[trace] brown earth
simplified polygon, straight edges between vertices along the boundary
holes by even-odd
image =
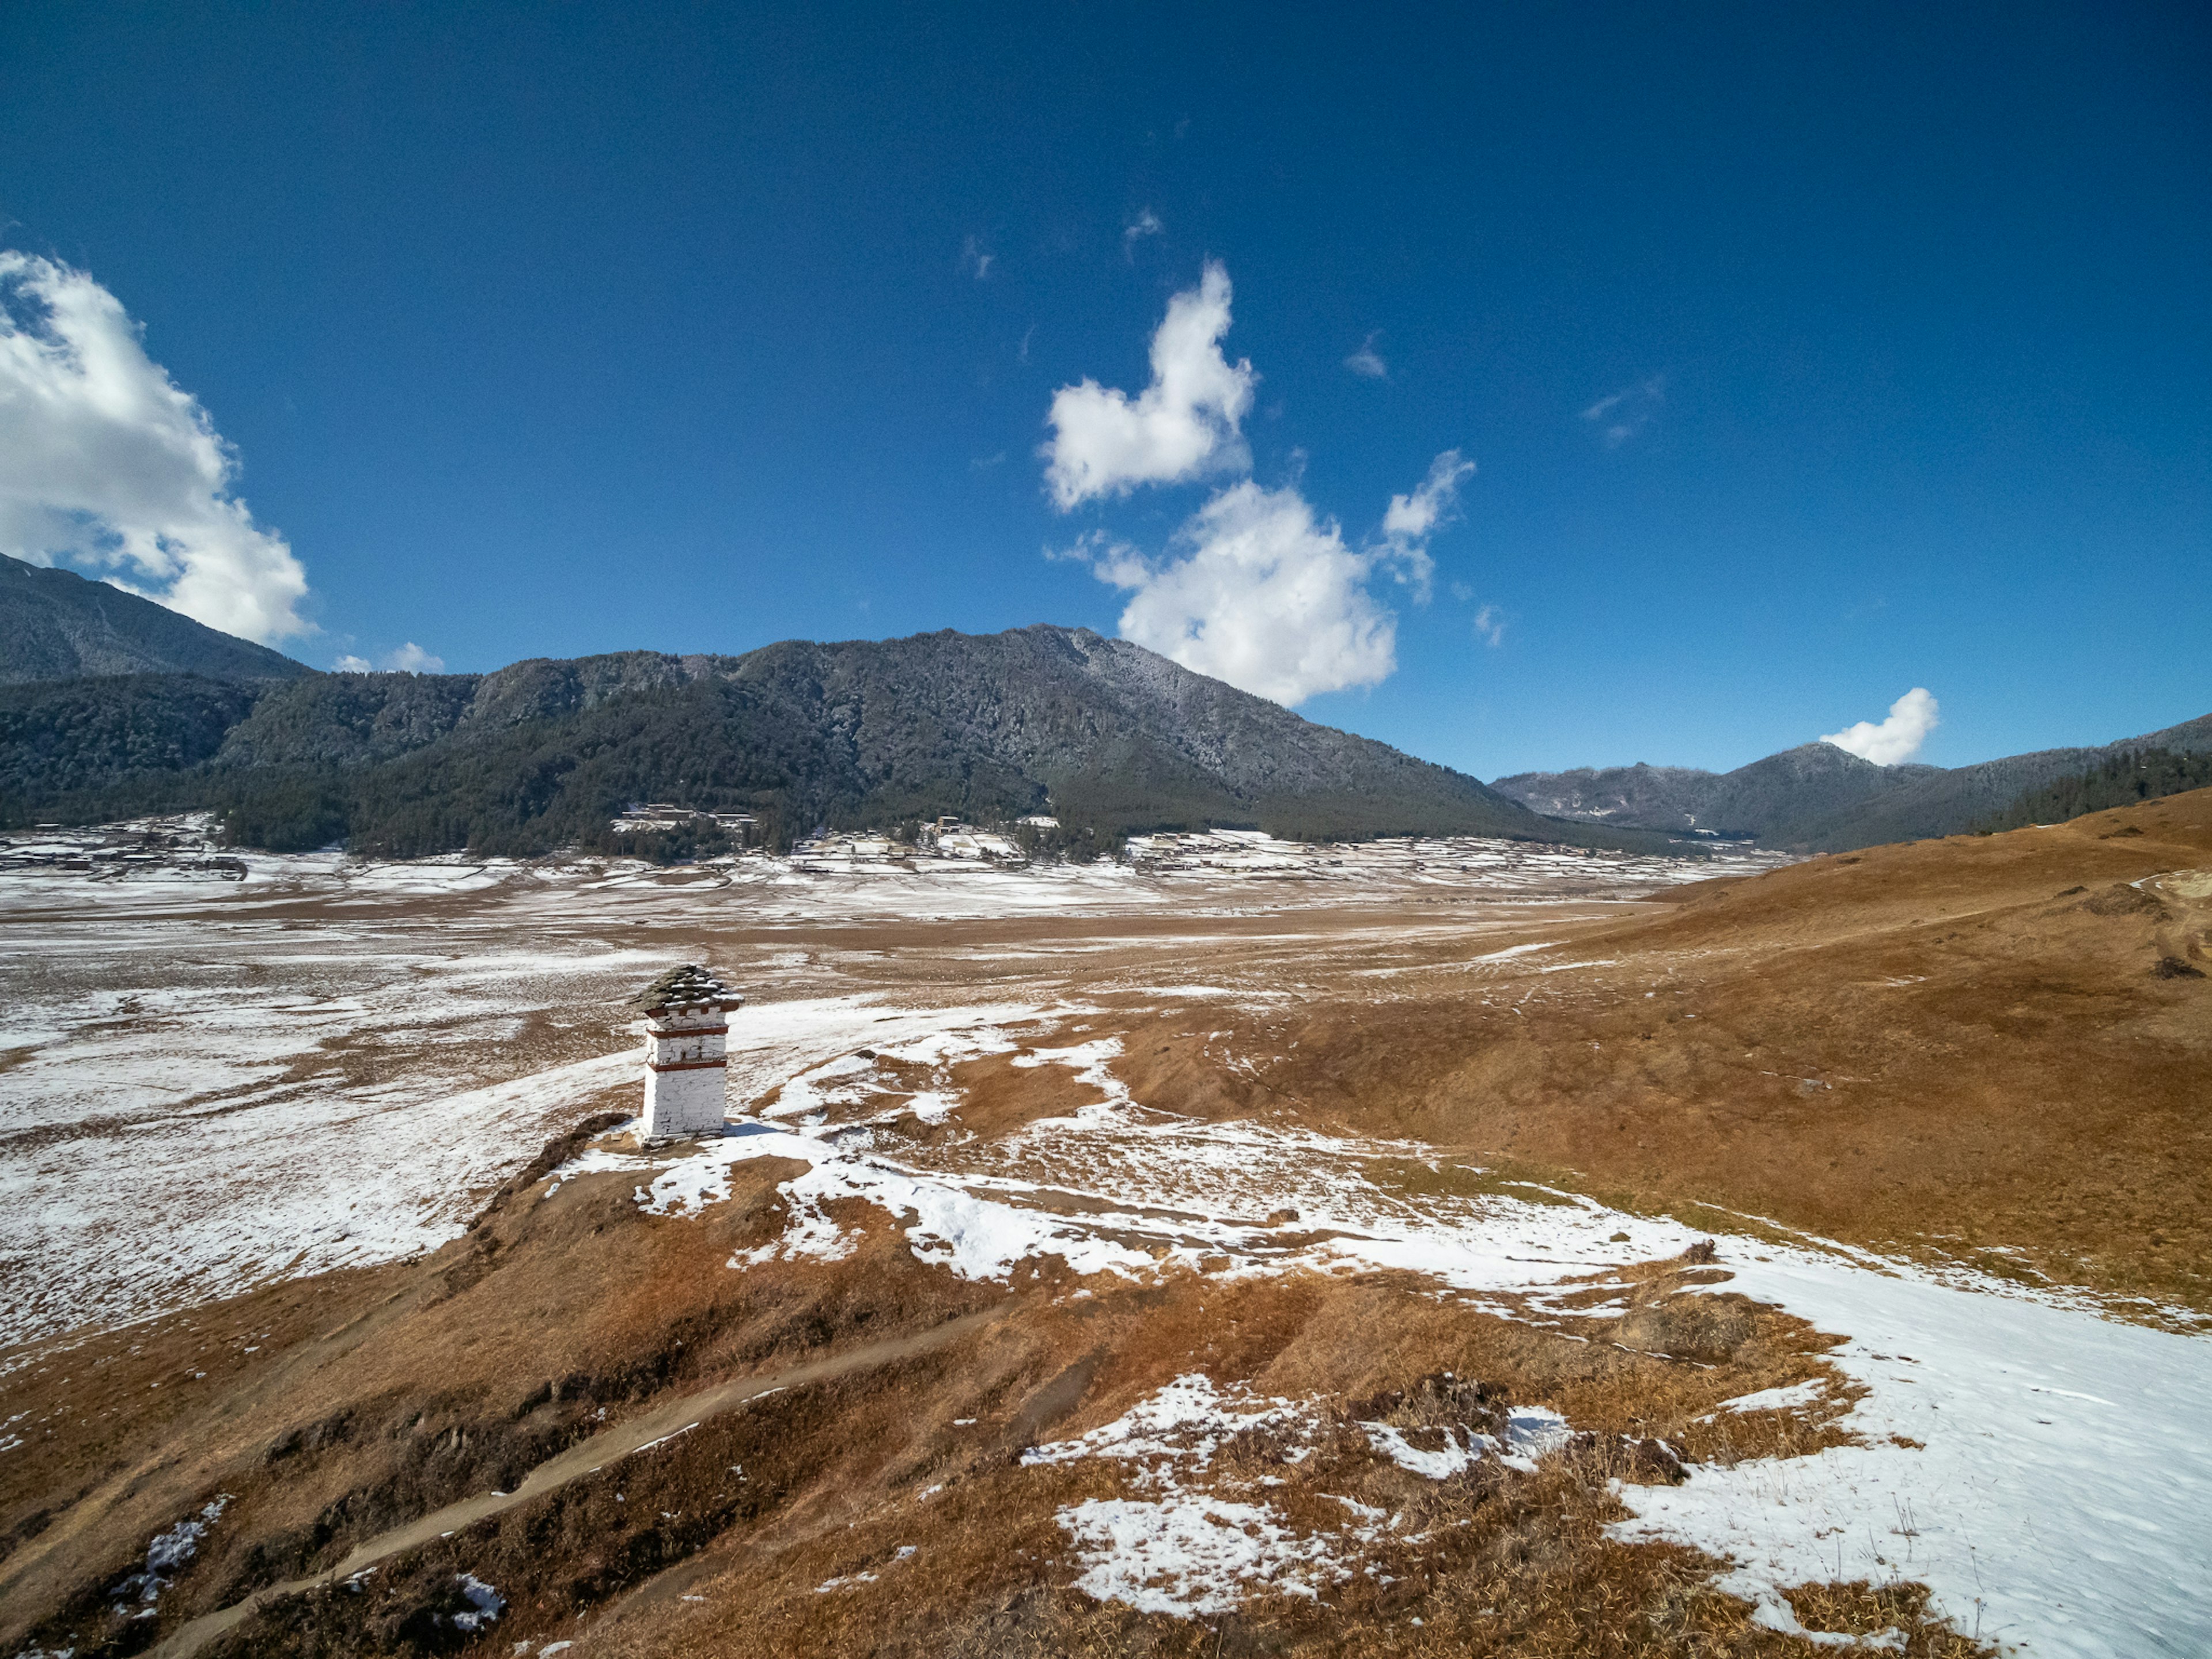
[[[0,1644],[137,1653],[261,1588],[328,1570],[364,1543],[465,1497],[501,1490],[600,1431],[714,1387],[912,1336],[903,1355],[761,1397],[381,1563],[360,1581],[271,1599],[203,1653],[416,1654],[574,1639],[586,1654],[890,1653],[1814,1653],[1810,1644],[1753,1627],[1687,1552],[1607,1540],[1606,1479],[1667,1480],[1674,1466],[1830,1444],[1848,1389],[1821,1408],[1707,1418],[1722,1400],[1823,1374],[1827,1337],[1741,1298],[1677,1294],[1722,1280],[1727,1263],[1648,1263],[1591,1285],[1578,1323],[1540,1329],[1384,1276],[1137,1285],[1016,1274],[1020,1297],[917,1263],[886,1217],[840,1214],[864,1242],[846,1261],[726,1265],[781,1231],[781,1165],[733,1165],[731,1200],[687,1219],[641,1214],[624,1176],[510,1184],[465,1239],[422,1261],[284,1284],[156,1322],[39,1345],[0,1372],[0,1415],[25,1442],[0,1462]],[[2210,882],[2211,790],[2045,830],[1874,849],[1638,904],[1455,926],[1437,906],[1406,911],[1407,932],[1337,921],[1273,944],[1249,921],[1152,947],[1133,927],[1100,976],[1084,1035],[1121,1037],[1116,1074],[1148,1105],[1415,1139],[1490,1170],[1473,1182],[1540,1180],[1726,1230],[1737,1210],[1783,1225],[2212,1313]],[[1060,1507],[1121,1490],[1110,1467],[1018,1464],[1024,1446],[1083,1431],[1189,1370],[1316,1402],[1330,1431],[1303,1464],[1260,1440],[1224,1454],[1230,1472],[1267,1470],[1292,1520],[1344,1522],[1322,1489],[1414,1516],[1431,1543],[1377,1545],[1365,1572],[1320,1601],[1264,1594],[1219,1620],[1140,1614],[1077,1590]],[[1376,1412],[1416,1434],[1509,1401],[1560,1410],[1585,1437],[1531,1475],[1490,1465],[1431,1484],[1376,1457],[1349,1422]],[[1824,1630],[1907,1629],[1915,1655],[1977,1650],[1923,1618],[1911,1587],[1807,1586],[1799,1616]],[[996,1060],[964,1067],[956,1130],[996,1137],[1049,1109],[1057,1071]],[[143,1562],[147,1539],[223,1493],[229,1504],[146,1620],[117,1615],[112,1587]],[[1177,973],[1286,991],[1173,1006],[1107,982],[1111,969],[1163,947]],[[482,1636],[459,1628],[460,1571],[494,1582],[508,1607]],[[1437,1171],[1417,1161],[1370,1171],[1415,1202]],[[1481,965],[1472,959],[1541,939],[1564,948]],[[919,1340],[963,1315],[995,1316],[934,1346]]]
[[[1671,1210],[1709,1230],[1731,1223],[1714,1205],[1856,1243],[1964,1259],[1990,1272],[2083,1286],[2212,1315],[2212,878],[2171,876],[2212,867],[2212,791],[2199,791],[2054,827],[1881,848],[1682,892],[1666,910],[1576,933],[1571,954],[1605,965],[1507,981],[1474,996],[1441,971],[1401,977],[1395,1003],[1321,1010],[1276,1028],[1279,1059],[1261,1075],[1304,1114],[1367,1133],[1406,1134],[1636,1207]],[[1129,1076],[1145,1098],[1146,1055],[1136,1055]]]

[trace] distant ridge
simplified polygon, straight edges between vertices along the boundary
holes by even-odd
[[[1644,765],[1554,773],[1526,773],[1497,779],[1492,788],[1539,812],[1567,821],[1752,837],[1771,846],[1819,852],[1964,833],[2002,812],[2032,791],[2081,775],[2126,753],[2159,748],[2183,754],[2212,750],[2212,714],[2173,726],[2096,747],[2035,751],[1951,769],[1911,764],[1880,767],[1821,741],[1757,760],[1730,773]]]
[[[1661,836],[1548,820],[1466,775],[1300,716],[1131,644],[1085,629],[1040,625],[986,636],[942,632],[884,641],[782,642],[737,657],[626,653],[570,660],[530,659],[487,675],[320,674],[265,690],[209,744],[206,680],[78,681],[0,694],[0,785],[12,816],[106,817],[167,805],[214,805],[246,843],[298,848],[343,838],[358,849],[402,857],[465,848],[483,854],[612,847],[609,820],[640,799],[756,813],[784,839],[820,824],[883,827],[940,814],[999,819],[1048,811],[1097,839],[1147,829],[1245,824],[1308,839],[1459,833],[1659,849]],[[191,720],[142,750],[191,754],[196,763],[137,766],[118,750],[88,757],[73,734],[100,728],[146,733],[169,697],[190,703]]]
[[[183,672],[227,681],[277,681],[310,674],[310,668],[266,647],[222,633],[161,605],[65,570],[40,568],[0,555],[0,685],[130,674]]]

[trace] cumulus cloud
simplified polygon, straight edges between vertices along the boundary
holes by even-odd
[[[1242,471],[1251,460],[1240,428],[1252,405],[1257,376],[1248,361],[1229,363],[1218,343],[1231,325],[1231,284],[1224,266],[1209,262],[1198,288],[1173,295],[1151,345],[1152,382],[1136,398],[1086,379],[1054,392],[1047,419],[1054,434],[1038,452],[1047,463],[1046,481],[1056,506],[1066,512],[1087,501],[1122,495],[1139,484],[1182,482],[1219,471]]]
[[[1389,365],[1373,348],[1380,334],[1378,330],[1367,335],[1359,347],[1343,360],[1344,367],[1358,376],[1378,380],[1387,379],[1389,374]]]
[[[1119,623],[1122,636],[1195,671],[1290,706],[1322,693],[1377,684],[1395,671],[1395,613],[1376,599],[1370,584],[1386,574],[1426,603],[1434,574],[1428,538],[1455,516],[1459,487],[1476,469],[1455,449],[1438,454],[1419,485],[1389,499],[1376,531],[1355,547],[1334,519],[1316,513],[1295,481],[1271,489],[1248,477],[1221,488],[1178,529],[1164,555],[1154,556],[1095,527],[1046,557],[1085,563],[1100,580],[1132,594]],[[1179,482],[1212,471],[1250,469],[1241,428],[1258,378],[1248,362],[1229,364],[1218,343],[1230,325],[1231,289],[1224,269],[1209,262],[1198,288],[1175,295],[1152,344],[1152,382],[1135,398],[1088,380],[1055,392],[1049,416],[1055,437],[1041,450],[1053,498],[1062,511],[1146,483]],[[1502,627],[1486,611],[1478,629]]]
[[[1892,704],[1887,718],[1878,724],[1862,720],[1839,732],[1822,735],[1821,740],[1878,765],[1887,766],[1907,761],[1918,752],[1927,736],[1938,724],[1939,702],[1926,689],[1915,687]]]
[[[246,503],[228,493],[237,461],[203,407],[146,354],[138,331],[117,298],[85,272],[34,256],[0,250],[0,551],[41,566],[65,560],[112,573],[111,581],[221,630],[264,643],[316,631],[297,611],[308,590],[304,571],[282,537],[256,526]]]
[[[1375,559],[1347,547],[1335,522],[1320,519],[1294,487],[1269,490],[1248,479],[1218,493],[1176,535],[1184,556],[1155,565],[1124,546],[1108,545],[1093,566],[1101,579],[1135,592],[1119,624],[1123,636],[1195,670],[1286,705],[1322,692],[1377,683],[1395,670],[1395,617],[1364,589]]]
[[[1598,399],[1581,412],[1581,418],[1598,428],[1607,447],[1616,447],[1636,435],[1655,418],[1664,400],[1665,376],[1655,375],[1645,380]]]
[[[1414,491],[1393,498],[1382,534],[1364,548],[1350,546],[1335,520],[1319,515],[1294,484],[1270,489],[1248,479],[1221,489],[1178,530],[1166,557],[1156,560],[1097,530],[1047,556],[1086,562],[1100,580],[1133,593],[1118,624],[1122,636],[1198,672],[1290,706],[1321,693],[1377,684],[1394,672],[1396,616],[1369,591],[1370,579],[1385,571],[1425,598],[1432,566],[1425,538],[1450,515],[1451,496],[1472,466],[1447,451]]]
[[[1122,243],[1125,258],[1133,263],[1135,246],[1140,240],[1161,234],[1164,226],[1150,208],[1146,207],[1126,225],[1122,235]]]
[[[373,664],[366,659],[352,653],[345,653],[339,656],[331,665],[331,672],[358,673],[373,672]]]

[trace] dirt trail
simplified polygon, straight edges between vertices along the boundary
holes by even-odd
[[[153,1650],[148,1659],[185,1659],[270,1600],[306,1591],[351,1577],[388,1558],[544,1494],[623,1457],[658,1444],[711,1418],[760,1396],[932,1351],[1003,1316],[1013,1303],[950,1320],[927,1331],[855,1347],[848,1352],[769,1375],[732,1380],[697,1394],[670,1401],[586,1439],[538,1465],[513,1492],[487,1492],[445,1507],[362,1542],[336,1565],[310,1577],[266,1586],[234,1604],[182,1625]]]

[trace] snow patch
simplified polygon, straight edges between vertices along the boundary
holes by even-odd
[[[150,1540],[143,1568],[127,1576],[109,1589],[109,1595],[121,1604],[136,1598],[142,1605],[141,1616],[150,1617],[160,1595],[181,1568],[195,1556],[200,1541],[222,1515],[233,1496],[227,1493],[219,1495],[192,1516],[189,1516]]]
[[[1235,1610],[1251,1589],[1262,1587],[1310,1598],[1348,1576],[1326,1534],[1297,1536],[1281,1524],[1279,1514],[1268,1504],[1234,1502],[1206,1494],[1176,1494],[1160,1500],[1091,1499],[1060,1510],[1057,1517],[1087,1564],[1074,1586],[1098,1601],[1119,1601],[1139,1611],[1185,1618],[1215,1615]]]

